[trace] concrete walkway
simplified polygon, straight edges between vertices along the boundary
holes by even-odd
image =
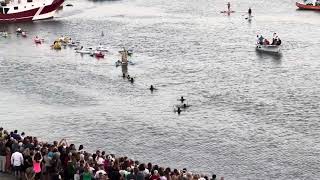
[[[0,173],[0,180],[15,180],[14,176],[6,174]]]

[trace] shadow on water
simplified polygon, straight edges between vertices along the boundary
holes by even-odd
[[[257,56],[261,59],[270,59],[270,58],[276,62],[279,63],[281,63],[282,55],[283,57],[282,53],[276,53],[264,52],[256,51]]]

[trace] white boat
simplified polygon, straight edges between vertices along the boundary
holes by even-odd
[[[107,51],[109,50],[102,45],[98,45],[100,46],[96,47],[96,50],[98,51],[105,52],[109,52]]]
[[[0,23],[16,22],[29,21],[39,20],[44,19],[48,19],[53,17],[57,9],[61,6],[64,1],[65,0],[1,0],[0,3]],[[18,32],[16,33],[20,33],[22,32]]]
[[[76,53],[85,54],[91,54],[92,52],[92,50],[88,49],[83,49],[85,50],[81,49],[80,50],[76,50]]]
[[[264,45],[256,44],[256,50],[259,51],[263,52],[276,53],[280,53],[281,47],[281,45]]]

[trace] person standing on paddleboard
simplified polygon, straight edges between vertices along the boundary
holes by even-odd
[[[252,11],[250,7],[248,10],[248,14],[250,18],[251,17]]]
[[[230,9],[231,5],[229,1],[227,4],[228,12],[230,12]]]

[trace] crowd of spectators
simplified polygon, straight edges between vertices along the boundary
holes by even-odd
[[[216,180],[216,174],[209,177],[204,175],[196,174],[187,171],[187,169],[180,170],[161,167],[150,163],[146,164],[135,161],[127,157],[117,157],[113,154],[108,154],[104,151],[98,150],[94,153],[85,152],[82,144],[78,148],[73,144],[69,145],[65,139],[51,143],[42,142],[38,141],[37,137],[27,136],[23,132],[19,134],[17,130],[9,132],[0,127],[0,172],[5,173],[10,173],[16,176],[17,179],[28,180]]]

